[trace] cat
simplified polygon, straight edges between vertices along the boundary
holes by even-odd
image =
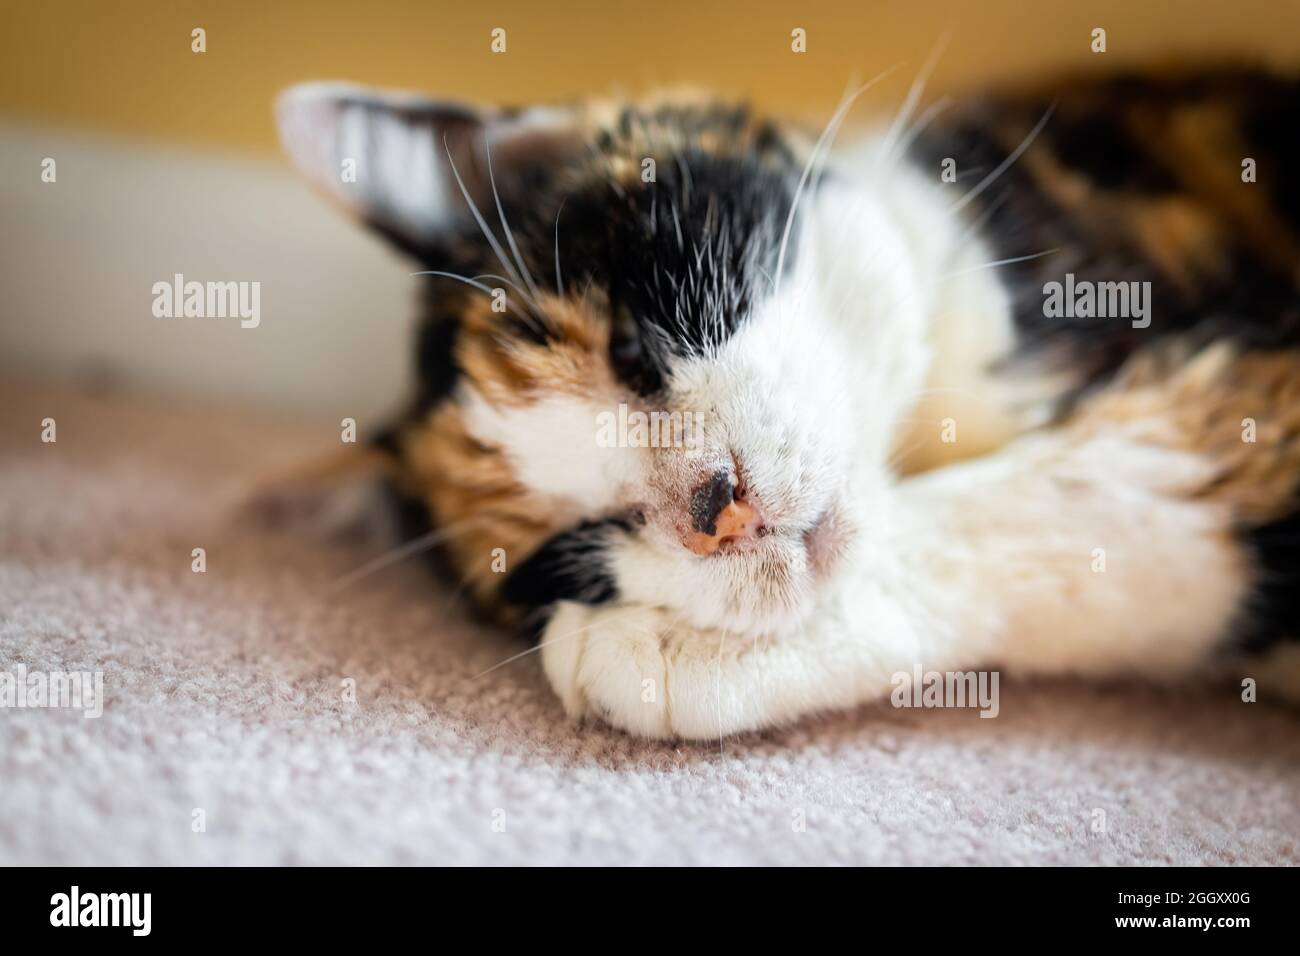
[[[889,696],[896,673],[1002,668],[1011,673],[1184,677],[1250,654],[1286,660],[1300,631],[1300,183],[1283,164],[1300,156],[1300,83],[1256,70],[1216,68],[1068,80],[1025,91],[993,91],[917,111],[917,85],[893,122],[834,147],[850,97],[821,134],[698,94],[495,110],[329,83],[293,87],[276,105],[287,155],[327,196],[410,258],[422,289],[415,394],[371,449],[401,512],[479,609],[540,639],[541,666],[565,709],[649,738],[715,739]],[[702,423],[690,442],[641,427],[652,416],[682,414]],[[1260,695],[1282,695],[1269,677]]]

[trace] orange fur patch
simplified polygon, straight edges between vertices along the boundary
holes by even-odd
[[[572,300],[542,293],[537,300],[539,316],[529,316],[526,322],[544,330],[549,338],[545,345],[532,342],[502,328],[502,314],[492,312],[490,299],[475,299],[462,315],[462,326],[456,354],[457,362],[469,380],[489,402],[510,405],[526,404],[543,394],[564,393],[589,394],[594,383],[613,382],[608,361],[609,324],[604,294],[593,291],[584,299]],[[517,314],[532,311],[515,295],[511,307]]]
[[[469,431],[461,405],[445,401],[402,435],[406,471],[401,481],[406,491],[419,497],[430,509],[435,525],[447,535],[443,545],[477,605],[508,621],[511,610],[497,605],[496,596],[509,571],[563,529],[553,503],[530,491],[519,481],[503,449],[481,443]],[[593,293],[583,299],[538,296],[536,321],[547,330],[548,344],[539,344],[501,330],[502,315],[491,311],[489,298],[476,299],[464,312],[455,356],[468,385],[492,405],[519,407],[556,393],[589,394],[603,383],[615,387],[607,358],[609,326],[603,295]],[[525,302],[515,301],[520,312],[526,311]]]
[[[1284,516],[1297,506],[1297,491],[1300,487],[1300,352],[1240,352],[1227,342],[1218,342],[1190,356],[1185,345],[1143,352],[1133,359],[1115,382],[1079,407],[1069,426],[1087,431],[1121,425],[1127,433],[1163,446],[1189,451],[1214,466],[1210,477],[1187,493],[1190,498],[1225,503],[1239,520],[1256,526]]]

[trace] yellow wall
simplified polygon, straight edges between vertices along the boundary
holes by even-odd
[[[1096,2],[1021,0],[854,2],[647,0],[640,2],[445,2],[341,0],[208,0],[4,0],[0,34],[0,111],[4,116],[265,152],[276,148],[268,103],[280,87],[306,79],[348,79],[494,102],[515,102],[679,82],[707,84],[786,111],[823,115],[852,79],[864,80],[892,63],[907,61],[891,91],[898,92],[948,26],[956,32],[933,83],[939,89],[1070,65],[1098,66],[1172,52],[1255,53],[1277,62],[1300,63],[1300,0],[1128,0]],[[1109,52],[1100,58],[1089,53],[1089,32],[1095,25],[1107,28]],[[799,57],[789,51],[789,31],[797,25],[808,29],[809,53]],[[507,28],[508,53],[489,53],[489,30]],[[207,29],[208,53],[190,52],[190,30],[197,25]]]

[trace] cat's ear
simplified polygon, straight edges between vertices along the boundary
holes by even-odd
[[[557,108],[499,111],[342,84],[310,83],[289,88],[277,101],[276,113],[283,146],[297,168],[339,205],[413,253],[435,244],[448,232],[473,219],[465,194],[487,216],[494,211],[492,180],[503,197],[546,180],[559,165],[586,150],[572,111]]]

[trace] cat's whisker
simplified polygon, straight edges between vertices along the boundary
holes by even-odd
[[[564,206],[567,201],[567,196],[561,202],[557,211],[554,229],[554,244],[555,276],[558,293],[560,297],[564,297],[564,286],[561,273],[560,255],[558,233],[560,217],[562,213]]]
[[[825,132],[830,132],[825,145],[822,149],[820,158],[816,159],[812,168],[812,174],[810,178],[812,191],[816,192],[820,188],[828,166],[835,141],[843,124],[847,117],[846,111],[838,120],[834,120],[832,125]]]
[[[472,215],[497,258],[510,276],[518,282],[522,282],[522,278],[518,275],[513,266],[508,260],[503,249],[473,200],[453,159],[445,133],[444,136],[444,147],[451,170],[461,193]],[[529,305],[536,310],[536,303],[529,300]]]
[[[949,279],[971,273],[1044,257],[1058,251],[1059,247],[1024,256],[1008,258],[948,272],[935,277],[934,281],[936,285]],[[905,294],[887,307],[886,312],[896,309],[915,295],[921,288],[917,286],[911,289]]]
[[[506,277],[490,273],[484,273],[470,277],[476,281],[483,279],[493,279],[506,285],[518,292],[521,296],[525,295],[524,291],[514,282]]]
[[[992,217],[1005,203],[1009,197],[1005,194],[988,203],[978,216],[963,231],[954,244],[955,248],[962,248],[978,234],[982,234],[984,227]]]
[[[469,679],[477,680],[515,661],[539,651],[546,646],[577,635],[591,628],[595,624],[589,624],[570,633],[536,645],[513,655],[474,675]]]
[[[494,292],[491,288],[472,278],[449,272],[440,270],[422,270],[408,274],[412,277],[424,275],[431,275],[455,279],[471,286],[487,294],[491,295]]]
[[[1059,251],[1059,248],[1054,248],[1027,255],[1007,258],[980,264],[945,273],[937,277],[939,281],[958,276],[1017,263],[1038,259]]]
[[[942,421],[938,420],[902,417],[892,420],[897,424],[925,425],[936,426],[942,426]]]
[[[439,270],[423,270],[408,274],[412,277],[430,275],[454,279],[466,284],[491,297],[495,296],[496,290],[478,281],[479,278],[490,278],[504,282],[524,295],[512,281],[499,276],[488,274],[472,278],[455,273]],[[545,331],[535,316],[520,311],[507,299],[507,307],[523,322],[543,335]]]
[[[900,139],[895,148],[895,160],[905,157],[910,146],[920,134],[939,114],[952,105],[952,97],[944,96],[937,100],[924,110],[915,123]]]
[[[464,593],[474,578],[473,572],[462,577],[456,588],[448,595],[447,600],[443,608],[444,611],[451,611],[455,606],[459,604]]]
[[[941,387],[932,387],[920,389],[916,393],[916,398],[923,398],[939,394],[956,394],[976,398],[980,397],[978,392],[972,389],[968,388],[952,386],[945,386]]]
[[[824,171],[829,161],[830,149],[842,123],[856,99],[873,86],[901,67],[902,63],[896,64],[854,90],[846,89],[840,104],[830,118],[813,147],[799,179],[783,229],[779,247],[773,296],[781,310],[780,340],[783,344],[789,331],[784,320],[784,301],[780,296],[786,256],[795,218],[798,212],[810,178],[815,174],[814,189],[819,188]]]
[[[883,162],[891,158],[899,136],[924,92],[926,86],[939,60],[951,41],[953,32],[950,27],[940,38],[913,82],[898,113],[888,130],[881,146],[876,165],[877,171]]]
[[[719,639],[719,648],[717,662],[717,712],[719,731],[719,749],[720,757],[725,757],[724,736],[724,728],[722,718],[722,696],[721,692],[722,678],[722,661],[725,644],[729,631],[724,628]]]
[[[542,641],[536,645],[513,655],[474,675],[470,680],[476,680],[498,669],[541,650],[545,647],[570,639],[589,630],[594,627],[607,622],[605,621],[595,621],[562,635]],[[627,614],[612,616],[610,617],[626,617],[635,612],[628,612]]]
[[[505,215],[504,210],[495,181],[490,144],[485,133],[484,140],[484,145],[488,168],[490,184],[501,224],[518,269],[525,281],[534,299],[538,296],[538,290],[524,261]]]
[[[895,451],[889,456],[886,462],[886,470],[892,472],[908,457],[927,443],[928,439],[923,438]]]
[[[896,64],[861,86],[844,100],[831,117],[815,144],[800,176],[784,226],[778,252],[776,271],[778,300],[784,269],[784,264],[794,221],[808,180],[821,153],[833,138],[840,124],[856,100],[864,93],[898,69],[901,64]]]
[[[334,581],[330,586],[327,593],[336,593],[365,578],[413,555],[430,549],[465,530],[475,522],[471,519],[437,528],[425,534],[412,539],[380,555]]]
[[[950,207],[950,212],[957,213],[976,198],[1018,160],[1034,141],[1045,126],[1055,111],[1056,104],[1054,101],[1046,110],[1043,115],[1017,147],[992,171]]]

